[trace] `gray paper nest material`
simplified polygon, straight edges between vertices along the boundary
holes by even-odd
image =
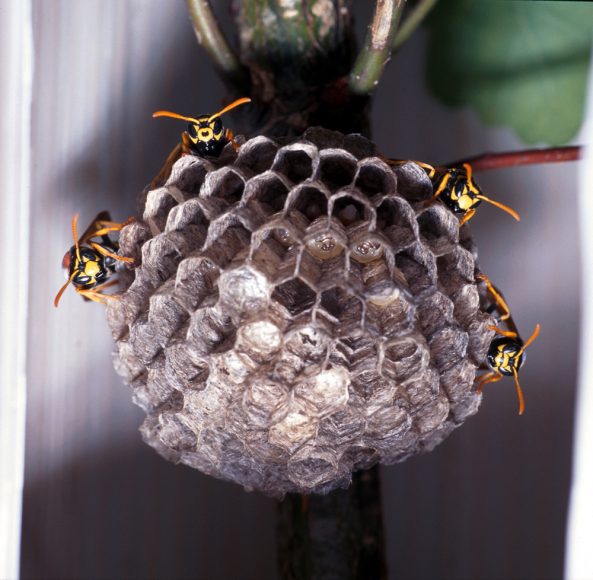
[[[276,141],[261,136],[247,141],[236,155],[229,146],[218,160],[186,156],[178,161],[164,187],[148,192],[143,220],[122,230],[121,253],[137,258],[138,268],[122,275],[128,287],[121,300],[109,302],[108,319],[117,344],[116,368],[133,389],[135,402],[148,413],[141,430],[145,441],[166,458],[277,497],[287,492],[322,493],[349,484],[352,472],[379,463],[394,463],[434,447],[476,410],[481,399],[472,389],[477,366],[484,360],[492,336],[490,316],[482,312],[474,277],[475,259],[468,240],[459,243],[458,219],[439,202],[427,208],[418,202],[433,194],[430,182],[421,168],[409,163],[394,171],[375,155],[372,143],[360,137],[311,128],[301,139]]]

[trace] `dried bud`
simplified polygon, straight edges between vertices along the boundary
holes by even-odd
[[[141,430],[146,441],[168,459],[269,494],[325,492],[349,484],[352,472],[375,464],[396,462],[433,448],[478,408],[480,397],[472,389],[476,368],[486,357],[492,319],[481,311],[474,275],[475,261],[467,239],[460,244],[458,219],[440,203],[425,207],[421,202],[433,193],[425,171],[410,163],[394,170],[374,154],[373,144],[361,137],[311,128],[301,139],[281,141],[260,137],[247,141],[236,155],[229,147],[218,160],[186,156],[178,161],[164,187],[148,192],[143,220],[126,227],[120,239],[123,254],[136,257],[140,265],[129,275],[123,299],[109,303],[108,317],[117,345],[116,367],[133,389],[135,402],[148,414]]]

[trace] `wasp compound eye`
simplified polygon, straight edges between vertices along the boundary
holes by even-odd
[[[213,121],[212,125],[212,129],[215,135],[219,135],[222,132],[223,128],[223,124],[221,118],[217,118]]]
[[[188,124],[187,132],[190,137],[191,138],[195,140],[198,136],[196,125],[192,123]]]

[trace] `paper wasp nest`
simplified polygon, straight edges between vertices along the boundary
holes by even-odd
[[[288,492],[324,492],[349,483],[352,471],[383,463],[397,462],[434,447],[478,408],[480,398],[472,389],[477,365],[484,360],[491,335],[491,318],[480,310],[478,290],[474,280],[474,256],[459,239],[458,219],[439,202],[426,208],[419,202],[431,196],[433,188],[424,171],[412,163],[393,170],[374,153],[373,145],[363,138],[311,128],[300,140],[278,142],[261,136],[247,141],[236,155],[229,146],[218,160],[186,156],[177,162],[165,186],[148,193],[142,220],[122,230],[121,253],[136,258],[136,270],[122,274],[127,291],[109,306],[108,318],[117,343],[116,367],[133,389],[135,402],[148,413],[141,430],[145,441],[170,461],[184,463],[203,472],[277,497]]]

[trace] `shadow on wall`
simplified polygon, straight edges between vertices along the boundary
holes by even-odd
[[[93,116],[108,120],[104,125],[87,127],[83,146],[60,174],[54,168],[64,166],[63,156],[72,140],[68,130],[77,129],[51,109],[57,102],[62,107],[76,90],[55,86],[59,71],[45,67],[38,70],[37,84],[46,82],[34,105],[38,123],[33,130],[36,157],[33,198],[35,265],[47,264],[47,272],[32,295],[29,355],[29,395],[26,480],[24,497],[21,562],[22,578],[227,578],[231,577],[274,578],[273,501],[167,462],[140,441],[138,410],[120,402],[131,395],[120,379],[104,369],[113,363],[108,353],[114,347],[107,332],[93,332],[93,324],[105,324],[97,304],[83,304],[71,291],[56,312],[50,302],[62,282],[58,265],[70,240],[67,220],[57,232],[56,216],[71,207],[84,215],[108,208],[115,219],[134,213],[137,196],[156,173],[185,128],[182,123],[151,119],[152,112],[161,108],[198,113],[219,106],[223,92],[207,58],[195,42],[184,3],[168,3],[166,9],[176,11],[175,30],[169,30],[166,41],[139,48],[134,36],[123,38],[123,45],[104,50],[122,55],[123,60],[112,63],[117,73],[102,83],[119,96],[105,99],[93,94]],[[66,16],[70,0],[54,5],[36,2],[36,47],[44,52],[43,62],[55,61],[72,39],[67,36],[52,40],[60,46],[51,46],[48,26],[64,32],[78,24]],[[164,6],[154,1],[148,5],[129,0],[122,9],[131,20],[128,29],[132,35],[149,18],[145,12]],[[86,72],[77,67],[86,57],[82,47],[66,73]],[[150,62],[150,70],[134,69],[137,61]],[[88,2],[89,10],[102,10],[97,3]],[[82,79],[69,79],[81,90]],[[153,54],[137,57],[141,48]],[[120,2],[104,7],[113,12]]]
[[[25,550],[21,568],[22,578],[126,578],[130,579],[161,578],[274,578],[276,566],[272,529],[269,523],[273,517],[274,502],[258,494],[248,494],[236,485],[224,483],[202,475],[196,471],[166,462],[138,439],[118,450],[109,448],[88,458],[68,465],[46,480],[28,487],[25,494],[24,535]]]

